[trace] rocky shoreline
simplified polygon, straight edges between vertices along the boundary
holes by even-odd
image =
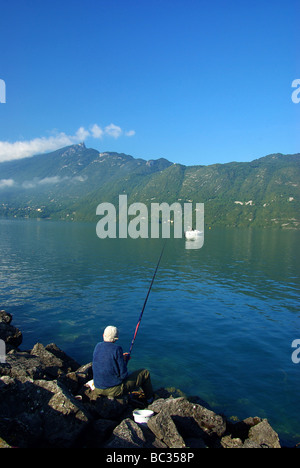
[[[81,366],[53,343],[45,345],[38,343],[30,350],[22,351],[20,347],[22,340],[22,333],[12,325],[12,316],[4,311],[0,311],[0,340],[5,343],[6,352],[5,359],[0,360],[0,448],[104,448],[108,449],[135,448],[164,449],[177,448],[282,448],[278,436],[266,419],[251,417],[235,423],[212,411],[197,397],[187,398],[175,390],[161,389],[156,390],[156,398],[152,404],[148,406],[154,413],[146,425],[137,424],[133,417],[133,409],[146,407],[141,394],[137,393],[120,399],[96,398],[93,392],[87,384],[92,378],[92,363]]]

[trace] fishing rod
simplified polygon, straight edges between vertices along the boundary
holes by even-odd
[[[141,313],[135,330],[134,334],[129,351],[126,355],[126,360],[127,362],[130,358],[131,353],[136,337],[142,318],[148,299],[156,274],[157,273],[160,262],[163,255],[164,250],[166,243],[167,242],[165,242],[162,249],[156,268],[153,275],[152,280],[145,299]]]

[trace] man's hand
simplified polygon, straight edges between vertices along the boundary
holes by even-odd
[[[126,364],[131,358],[131,357],[129,353],[123,353],[123,357]]]

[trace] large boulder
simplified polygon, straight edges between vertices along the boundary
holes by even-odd
[[[226,422],[223,417],[217,414],[201,405],[190,402],[184,397],[175,398],[171,397],[166,399],[160,398],[147,407],[155,413],[149,420],[147,425],[138,425],[132,419],[132,413],[117,426],[114,430],[111,438],[105,447],[110,448],[131,448],[135,447],[144,448],[169,448],[171,449],[193,447],[191,448],[221,447],[220,441],[226,430]]]
[[[251,445],[256,444],[258,448],[281,448],[278,435],[272,428],[267,420],[268,419],[264,419],[256,425],[252,427],[249,431],[248,439],[245,441],[244,445],[245,449]]]
[[[164,442],[168,448],[186,448],[185,442],[181,435],[180,435],[176,426],[172,418],[168,412],[162,409],[157,415],[151,418],[148,422],[148,428],[152,431],[156,438]]]
[[[89,386],[87,386],[88,381],[92,380],[93,376],[92,369],[92,362],[84,365],[77,368],[77,370],[71,370],[64,374],[61,374],[58,378],[59,382],[60,382],[65,386],[75,395],[80,395],[84,400],[89,401],[93,399]],[[48,347],[46,345],[46,350]]]
[[[115,428],[110,439],[101,447],[110,449],[113,448],[137,448],[164,449],[169,448],[161,440],[157,439],[147,426],[138,424],[129,417],[124,419]]]
[[[107,443],[106,448],[144,448],[146,444],[146,439],[142,430],[140,426],[132,420],[130,418],[126,418],[114,429],[112,439]]]
[[[63,373],[67,372],[69,370],[67,365],[62,358],[63,356],[59,357],[52,352],[48,349],[44,347],[40,342],[34,345],[31,351],[31,355],[39,358],[40,362],[44,369],[45,373],[54,379],[58,377]]]
[[[183,444],[182,440],[194,438],[201,440],[208,446],[215,446],[226,430],[226,420],[221,416],[216,414],[212,411],[199,404],[190,402],[185,397],[169,398],[166,400],[160,399],[154,402],[149,408],[158,414],[150,419],[147,426],[155,433],[157,437],[161,439],[170,447],[172,443],[179,444]],[[172,433],[175,437],[174,426],[179,435],[171,443],[169,434]]]
[[[77,439],[87,426],[91,417],[83,404],[66,390],[58,385],[57,381],[37,380],[33,382],[29,380],[23,382],[4,375],[0,380],[0,412],[1,416],[0,429],[0,435],[9,445],[20,447],[45,447],[66,448],[75,446]]]
[[[68,355],[62,350],[54,343],[51,343],[45,346],[45,350],[49,352],[62,362],[62,367],[63,371],[67,373],[68,372],[76,371],[80,369],[80,364],[74,359]]]
[[[13,378],[16,378],[24,382],[29,378],[34,380],[41,379],[50,380],[57,379],[63,375],[79,366],[75,361],[70,358],[54,344],[48,345],[45,348],[41,343],[37,343],[32,349],[31,351],[21,351],[13,349],[7,353],[4,365],[0,367],[0,375],[7,375]]]
[[[234,424],[228,421],[228,430],[230,434],[226,434],[221,441],[221,446],[224,448],[281,448],[281,447],[278,435],[272,428],[267,420],[268,419],[262,419],[258,417],[250,417]]]
[[[45,375],[45,369],[39,358],[30,354],[29,352],[22,352],[14,350],[9,352],[6,357],[5,365],[0,366],[0,375],[5,376],[4,375],[20,380],[22,383],[30,379],[34,380],[38,379],[42,379]]]

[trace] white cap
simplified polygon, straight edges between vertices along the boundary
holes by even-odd
[[[103,337],[104,341],[109,342],[113,342],[117,340],[118,340],[119,334],[119,333],[118,329],[114,326],[107,326],[104,331]]]

